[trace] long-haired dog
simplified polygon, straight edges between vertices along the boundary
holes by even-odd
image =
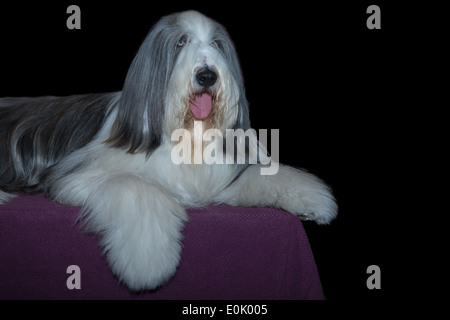
[[[281,165],[276,175],[260,175],[261,164],[174,164],[170,157],[174,144],[170,134],[176,129],[183,128],[193,133],[194,121],[201,121],[203,130],[213,128],[225,133],[227,129],[250,129],[248,108],[241,71],[234,46],[223,26],[195,11],[188,11],[163,17],[152,29],[141,46],[129,69],[122,92],[80,95],[64,97],[0,98],[0,204],[8,201],[16,191],[43,192],[52,199],[63,204],[83,207],[81,219],[88,230],[99,234],[106,258],[114,274],[132,290],[143,290],[158,287],[174,274],[179,263],[182,246],[182,229],[188,219],[184,208],[204,206],[211,203],[223,203],[235,206],[269,206],[283,209],[301,217],[323,224],[329,223],[337,214],[337,206],[329,188],[317,177],[304,171]]]

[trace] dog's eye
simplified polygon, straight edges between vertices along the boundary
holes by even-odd
[[[179,39],[177,43],[177,47],[183,47],[185,45],[186,41],[185,37],[183,37]]]
[[[216,48],[221,51],[223,50],[223,47],[220,41],[219,40],[215,40],[211,42],[211,46],[212,45]]]

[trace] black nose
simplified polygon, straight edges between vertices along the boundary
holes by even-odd
[[[206,88],[209,87],[213,86],[216,82],[217,78],[217,74],[215,72],[208,68],[204,69],[201,69],[196,75],[196,79],[199,85]]]

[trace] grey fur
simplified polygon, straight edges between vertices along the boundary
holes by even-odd
[[[45,171],[64,157],[86,145],[97,133],[102,126],[108,111],[108,105],[115,94],[88,94],[63,97],[15,98],[0,98],[0,189],[6,191],[26,190],[31,191],[40,190],[41,177]]]

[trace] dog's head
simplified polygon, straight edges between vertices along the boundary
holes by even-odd
[[[127,148],[129,152],[145,152],[149,153],[169,138],[172,131],[181,128],[192,130],[195,120],[202,121],[204,129],[215,128],[220,130],[241,128],[246,130],[250,127],[250,123],[241,70],[234,46],[224,27],[196,11],[188,11],[163,17],[152,29],[145,39],[131,65],[125,81],[116,121],[109,140],[114,146]]]

